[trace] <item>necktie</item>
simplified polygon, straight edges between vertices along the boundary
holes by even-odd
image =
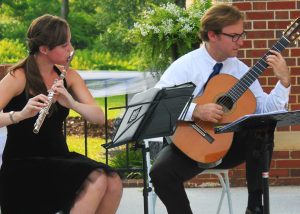
[[[204,88],[205,88],[210,79],[216,75],[219,74],[221,69],[223,65],[222,63],[216,63],[213,68],[213,71],[210,75],[207,81],[204,86]]]

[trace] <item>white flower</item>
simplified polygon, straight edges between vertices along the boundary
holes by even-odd
[[[173,20],[171,19],[165,19],[167,20],[163,20],[162,23],[162,28],[164,31],[164,33],[165,35],[170,34],[172,33],[173,25],[174,27]]]
[[[165,5],[166,4],[162,5],[162,9],[163,8],[167,11],[174,15],[179,17],[180,15],[180,9],[176,4],[172,3],[168,3]]]

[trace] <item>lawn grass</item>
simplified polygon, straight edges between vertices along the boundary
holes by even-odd
[[[105,144],[105,140],[100,138],[93,138],[89,137],[87,143],[87,152],[88,150],[87,156],[92,159],[97,161],[105,163],[105,149],[101,146],[104,142]],[[80,136],[76,136],[72,135],[74,136],[67,136],[67,143],[70,151],[72,151],[85,155],[85,144],[84,137]]]
[[[109,119],[113,119],[120,116],[124,110],[125,109],[121,109],[109,110],[109,108],[124,106],[125,106],[125,96],[123,95],[118,95],[120,96],[115,96],[109,97],[107,98],[108,112],[107,110],[108,118]],[[105,99],[103,98],[96,98],[96,101],[103,111],[105,110]],[[69,116],[70,117],[74,117],[79,116],[79,114],[72,110],[71,109]]]
[[[101,162],[105,163],[105,150],[101,145],[105,143],[105,139],[103,139],[99,137],[94,138],[90,137],[88,137],[87,142],[88,147],[87,149],[88,153],[87,156],[92,159]],[[74,151],[83,155],[85,155],[85,140],[83,136],[69,135],[71,136],[67,136],[67,143],[70,151]],[[108,108],[124,106],[125,104],[125,96],[121,95],[119,96],[115,96],[107,98],[108,106]],[[117,109],[115,110],[108,110],[108,119],[113,119],[120,116],[124,110],[125,109]],[[96,98],[96,100],[99,105],[103,110],[104,111],[105,106],[104,102],[104,98]],[[71,110],[69,116],[69,117],[73,117],[80,116],[79,114],[74,111]]]

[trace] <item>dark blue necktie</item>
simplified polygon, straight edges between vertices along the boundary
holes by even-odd
[[[204,86],[204,88],[205,88],[210,79],[216,75],[218,75],[219,74],[221,69],[222,69],[223,64],[221,63],[216,63],[213,68],[213,71],[210,75],[207,81]]]

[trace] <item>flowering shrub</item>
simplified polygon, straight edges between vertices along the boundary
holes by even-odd
[[[134,27],[129,32],[129,39],[137,44],[137,48],[144,64],[144,68],[153,71],[161,72],[165,70],[169,64],[180,56],[192,50],[195,46],[198,47],[199,43],[198,34],[200,23],[200,19],[203,14],[211,5],[211,0],[207,0],[205,1],[195,1],[195,3],[187,9],[179,7],[175,4],[171,3],[164,4],[160,6],[152,5],[140,14],[138,20],[134,23]]]

